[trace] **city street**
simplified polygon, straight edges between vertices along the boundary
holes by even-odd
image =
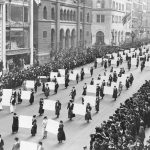
[[[84,80],[78,84],[75,82],[70,82],[68,89],[63,89],[65,88],[60,85],[59,90],[57,95],[53,95],[53,91],[48,99],[55,100],[59,99],[62,104],[62,108],[60,114],[60,118],[56,119],[55,113],[51,111],[45,111],[44,116],[49,116],[47,117],[58,121],[63,120],[64,124],[64,129],[66,136],[66,140],[62,144],[58,144],[57,137],[58,136],[48,133],[48,138],[43,140],[42,139],[42,130],[41,125],[43,117],[37,117],[38,125],[38,132],[35,137],[31,137],[31,131],[27,129],[20,128],[18,133],[14,135],[11,134],[12,119],[13,115],[9,113],[9,108],[4,106],[4,110],[0,112],[0,134],[2,135],[5,144],[4,147],[5,150],[10,150],[14,142],[14,137],[19,137],[20,140],[36,142],[42,140],[45,150],[82,150],[84,146],[89,146],[90,138],[90,134],[94,133],[95,127],[100,125],[103,121],[108,119],[120,105],[120,103],[123,103],[127,98],[131,97],[133,93],[137,92],[137,91],[144,82],[146,80],[150,80],[150,68],[145,68],[145,70],[141,73],[139,68],[132,66],[130,72],[128,72],[126,63],[123,63],[123,65],[118,67],[125,67],[126,73],[132,72],[134,77],[134,81],[132,86],[127,91],[124,87],[122,93],[115,102],[110,96],[105,96],[103,100],[101,101],[100,105],[100,109],[99,114],[95,113],[95,109],[93,106],[92,113],[92,119],[89,124],[85,121],[84,116],[77,115],[72,121],[68,120],[67,102],[70,100],[69,95],[71,90],[74,85],[77,91],[77,95],[74,103],[81,103],[81,99],[83,88],[84,83],[89,84],[91,80],[90,76],[86,75]],[[40,98],[44,96],[40,87],[35,95],[35,100],[34,105],[30,106],[28,101],[23,101],[22,105],[17,105],[16,113],[19,115],[26,115],[30,116],[34,115],[38,115],[39,103]],[[94,77],[96,80],[99,74],[103,75],[104,71],[103,67],[99,67],[94,70]],[[93,66],[93,64],[89,64],[88,67]],[[110,71],[110,68],[107,70]]]

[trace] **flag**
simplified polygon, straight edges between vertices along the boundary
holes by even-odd
[[[123,26],[125,24],[130,20],[131,20],[131,13],[129,13],[125,15],[122,19]]]
[[[41,0],[34,0],[38,6],[41,2]]]

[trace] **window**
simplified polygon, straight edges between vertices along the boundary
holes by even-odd
[[[112,23],[114,23],[114,15],[112,15]]]
[[[43,31],[43,38],[47,38],[47,31]]]
[[[105,0],[97,0],[97,8],[105,8]]]
[[[124,11],[124,4],[122,4],[122,11]]]
[[[89,22],[89,12],[87,15],[87,22]]]
[[[101,23],[104,23],[105,21],[105,15],[101,15]]]
[[[105,2],[106,1],[102,0],[101,8],[105,8]]]
[[[121,23],[121,16],[119,16],[119,23]]]
[[[119,3],[119,10],[121,10],[121,3]]]
[[[54,20],[55,20],[55,9],[53,7],[51,10],[51,19]]]
[[[115,2],[113,0],[113,9],[115,9]]]
[[[97,23],[100,23],[100,15],[97,15]]]
[[[45,6],[43,9],[43,19],[47,19],[47,8]]]
[[[116,10],[118,10],[118,3],[116,3]]]
[[[80,22],[84,21],[83,20],[83,15],[81,11],[80,13]]]

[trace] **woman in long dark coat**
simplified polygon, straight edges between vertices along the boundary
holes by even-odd
[[[34,93],[32,89],[31,92],[29,103],[32,105],[34,101]]]
[[[54,91],[56,95],[59,87],[59,86],[58,82],[56,80],[55,85],[55,90]]]
[[[63,127],[64,129],[63,121],[60,121],[59,128],[58,127],[58,132],[57,136],[59,143],[63,143],[61,142],[66,140],[66,138],[65,133]]]
[[[45,94],[46,98],[48,98],[50,90],[48,86],[48,84],[46,84],[45,90]]]
[[[132,85],[134,78],[131,72],[129,79],[130,86],[131,85]]]
[[[82,95],[84,95],[84,97],[87,93],[87,84],[85,83],[83,87],[83,91]]]
[[[68,117],[71,121],[73,117],[73,111],[74,105],[72,100],[69,101],[71,102],[69,102],[67,107],[68,111]]]
[[[42,86],[42,92],[46,93],[45,92],[45,83],[43,81]]]
[[[19,89],[18,94],[18,104],[21,104],[22,103],[21,94],[21,89]]]
[[[66,89],[69,85],[69,78],[68,73],[65,77],[65,87]]]
[[[39,104],[39,116],[42,116],[44,114],[43,103],[44,103],[43,98],[41,98]]]
[[[91,116],[91,112],[92,108],[90,105],[90,103],[87,103],[86,110],[85,119],[89,124],[89,120],[92,120]]]
[[[16,113],[14,113],[13,117],[12,130],[12,134],[17,133],[19,128],[19,121],[18,117]]]
[[[98,114],[99,111],[99,107],[100,101],[99,97],[96,97],[96,102],[95,109]]]
[[[84,78],[84,74],[85,76],[84,70],[82,67],[81,72],[81,82]]]
[[[116,86],[114,86],[113,92],[113,96],[114,100],[116,100],[118,93]]]
[[[57,117],[58,119],[59,117],[61,108],[61,104],[58,99],[57,102],[55,104],[55,114]]]
[[[126,82],[126,88],[128,91],[129,85],[129,77],[127,77]]]
[[[38,121],[35,120],[32,125],[31,132],[32,136],[36,136],[35,135],[37,132],[37,123],[36,122]]]
[[[102,98],[103,100],[104,94],[104,86],[101,86],[100,89],[100,95]]]

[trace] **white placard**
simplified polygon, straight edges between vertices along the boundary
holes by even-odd
[[[48,110],[55,111],[55,105],[56,101],[48,100],[44,100],[43,109]]]
[[[111,86],[113,89],[115,85],[118,89],[119,85],[119,82],[113,82],[112,81]]]
[[[99,85],[101,86],[103,80],[94,80],[94,85],[100,84]]]
[[[113,88],[111,87],[104,86],[104,94],[111,95],[113,95]]]
[[[32,116],[26,116],[20,115],[19,118],[19,128],[26,128],[31,129],[32,125]]]
[[[61,75],[61,76],[65,76],[65,69],[58,69],[58,70]]]
[[[38,146],[36,143],[24,141],[21,141],[20,144],[20,150],[37,150]]]
[[[29,89],[34,89],[34,81],[28,80],[24,83],[26,83],[26,88]]]
[[[135,49],[136,48],[130,48],[130,50],[132,53]]]
[[[69,80],[75,81],[76,79],[76,74],[74,74],[70,73],[69,76]]]
[[[111,54],[106,54],[106,57],[107,55],[110,59],[111,58]]]
[[[77,73],[80,77],[81,70],[73,70],[73,74],[77,75]]]
[[[90,93],[96,93],[96,85],[87,85],[87,92]]]
[[[55,83],[53,82],[46,82],[45,85],[45,87],[47,83],[49,88],[51,90],[55,90]]]
[[[59,126],[59,122],[49,119],[48,118],[48,122],[46,127],[46,131],[47,131],[53,134],[57,135]]]
[[[132,58],[131,61],[131,65],[136,65],[137,63],[137,58]]]
[[[57,77],[57,81],[60,86],[61,84],[64,85],[65,83],[65,77]]]
[[[94,96],[85,96],[83,97],[84,99],[84,105],[87,105],[85,104],[90,103],[91,106],[95,106],[96,102],[96,97]]]
[[[102,58],[97,58],[96,61],[97,59],[97,63],[102,63]]]
[[[2,72],[0,72],[0,76],[2,76]]]
[[[84,68],[84,73],[86,74],[90,74],[90,68]]]
[[[2,106],[10,106],[10,102],[12,94],[12,89],[3,89],[2,102]]]
[[[50,72],[50,79],[54,79],[54,77],[57,77],[58,73],[59,72]]]
[[[150,67],[150,60],[148,63],[146,60],[145,65],[146,67]]]
[[[118,60],[115,59],[111,60],[111,65],[117,65],[117,61]]]
[[[86,106],[81,104],[74,104],[74,109],[73,110],[74,114],[84,116],[86,112]]]
[[[21,91],[21,99],[24,100],[30,100],[31,95],[31,91]]]

